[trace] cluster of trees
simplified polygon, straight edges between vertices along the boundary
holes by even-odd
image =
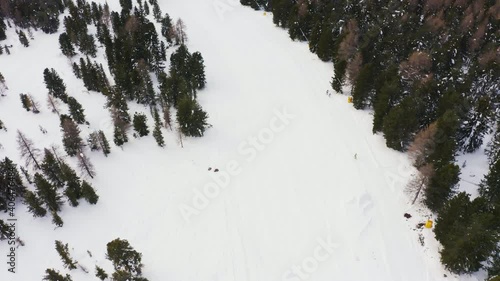
[[[206,121],[208,117],[196,100],[196,92],[205,87],[206,81],[203,56],[198,52],[191,54],[185,45],[187,40],[186,27],[181,18],[174,24],[168,13],[163,16],[156,0],[145,2],[139,1],[136,7],[131,1],[121,1],[122,12],[110,11],[107,5],[77,1],[76,5],[67,3],[70,13],[63,21],[67,32],[62,33],[59,40],[62,53],[71,58],[77,54],[73,45],[78,45],[82,38],[87,37],[88,25],[92,24],[96,26],[98,42],[104,46],[110,72],[116,85],[110,84],[102,67],[88,58],[93,55],[80,50],[87,58],[80,58],[79,63],[73,62],[73,71],[77,77],[83,80],[85,86],[88,90],[100,92],[108,98],[107,106],[110,110],[114,124],[114,144],[121,146],[128,141],[128,132],[133,125],[137,136],[141,137],[149,134],[146,116],[139,115],[132,118],[128,112],[127,102],[132,101],[149,106],[155,122],[153,134],[159,146],[165,145],[161,129],[164,126],[171,129],[171,107],[177,108],[177,119],[181,133],[187,136],[202,136],[208,125]],[[56,86],[50,87],[46,79],[47,86],[49,93],[56,92],[53,96],[58,97],[58,93],[65,92],[64,84],[55,71],[51,69],[50,76]],[[180,47],[172,54],[169,74],[165,73],[166,49],[174,45]],[[149,6],[153,6],[153,17],[161,26],[161,33],[165,41],[160,38],[153,23],[147,17],[150,13]],[[152,75],[155,75],[160,84],[159,90],[154,87]],[[84,118],[77,118],[76,114],[71,113],[71,118],[81,124]],[[71,106],[67,96],[60,94],[62,100]],[[60,91],[50,90],[57,87]],[[77,108],[70,112],[78,112]]]
[[[373,133],[382,132],[386,138],[387,146],[400,151],[410,151],[421,174],[412,183],[418,194],[423,194],[425,204],[439,215],[436,234],[443,246],[442,255],[443,262],[451,271],[459,273],[470,273],[483,267],[485,261],[495,260],[498,268],[498,242],[499,228],[491,219],[492,214],[498,216],[499,204],[491,201],[484,191],[479,198],[471,201],[465,194],[456,194],[455,187],[459,180],[460,167],[455,164],[455,157],[458,152],[472,152],[482,147],[484,136],[498,129],[500,71],[498,57],[498,1],[480,0],[424,1],[357,1],[345,0],[335,1],[241,0],[242,4],[258,9],[272,11],[274,24],[287,29],[290,37],[295,40],[308,41],[311,51],[324,61],[334,61],[333,89],[341,93],[344,86],[350,85],[355,109],[371,108],[374,112]],[[489,194],[498,194],[500,187],[499,182],[491,179],[496,177],[498,154],[491,161],[489,174],[483,182],[481,190],[488,190]],[[487,239],[492,239],[497,243],[486,243],[484,247],[473,245],[472,241],[492,241]],[[460,204],[468,208],[468,215],[454,210]],[[498,151],[498,141],[491,144],[492,151]],[[455,222],[453,226],[445,221]],[[475,234],[476,239],[469,238]]]
[[[56,33],[59,27],[59,15],[64,12],[65,6],[69,1],[58,0],[36,1],[27,1],[5,0],[0,1],[0,40],[6,39],[5,32],[6,27],[3,21],[7,19],[12,20],[15,25],[25,29],[31,28],[36,30],[40,29],[44,32],[48,34]]]
[[[96,204],[98,200],[98,196],[95,192],[94,188],[85,180],[82,181],[75,171],[64,161],[56,147],[53,147],[44,149],[42,159],[42,152],[34,145],[33,141],[26,137],[22,132],[18,131],[17,138],[19,149],[21,153],[21,157],[25,160],[25,166],[35,171],[34,177],[30,175],[27,169],[21,169],[26,179],[30,184],[34,184],[36,188],[35,192],[24,189],[21,194],[27,207],[29,212],[35,217],[43,217],[48,213],[52,214],[54,224],[61,227],[64,223],[58,214],[64,202],[63,195],[66,197],[70,205],[74,207],[79,206],[79,199],[84,199],[91,204]],[[93,172],[89,160],[81,153],[78,158],[78,162],[81,170],[91,176]],[[14,166],[16,178],[20,181],[10,181],[14,183],[21,182],[17,170]]]
[[[111,280],[122,281],[148,281],[148,279],[142,276],[142,254],[133,249],[127,240],[117,238],[107,244],[107,249],[106,258],[111,261],[115,270],[111,276]],[[76,260],[72,259],[70,254],[68,244],[63,244],[61,241],[55,240],[55,248],[61,258],[64,268],[71,270],[76,269],[78,263]],[[63,275],[54,269],[47,269],[43,280],[50,281],[72,281],[70,274]],[[95,268],[95,276],[101,280],[105,280],[109,277],[105,270],[96,265]],[[87,274],[88,272],[85,268],[81,267]]]

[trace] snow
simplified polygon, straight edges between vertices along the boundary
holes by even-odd
[[[65,205],[61,214],[65,227],[54,229],[49,217],[33,219],[21,204],[17,205],[17,234],[27,245],[17,249],[16,274],[8,273],[5,261],[1,261],[0,280],[18,281],[41,280],[46,268],[54,268],[72,275],[74,281],[96,280],[93,272],[96,264],[111,274],[113,265],[105,259],[106,243],[118,237],[128,240],[135,249],[143,254],[144,276],[151,280],[215,280],[228,281],[257,280],[379,280],[383,281],[478,280],[475,276],[453,277],[441,267],[437,251],[439,246],[428,229],[414,230],[416,224],[425,221],[429,215],[419,207],[409,205],[410,199],[403,190],[414,171],[406,155],[386,148],[383,136],[371,134],[372,116],[365,111],[355,111],[343,95],[326,96],[333,69],[331,64],[321,62],[304,43],[292,42],[285,31],[273,25],[271,16],[223,0],[162,0],[159,5],[174,18],[182,17],[188,27],[189,50],[202,52],[207,69],[207,88],[198,94],[200,103],[210,116],[209,123],[213,125],[203,138],[185,138],[181,149],[176,132],[164,130],[166,149],[158,148],[152,136],[132,140],[121,149],[114,146],[108,158],[97,152],[87,152],[98,173],[92,183],[100,197],[98,204],[92,207],[83,201],[77,209]],[[87,93],[82,82],[74,77],[68,60],[60,53],[56,35],[36,34],[29,48],[21,47],[12,28],[8,35],[13,46],[12,56],[0,55],[0,68],[10,89],[0,101],[0,118],[8,128],[9,132],[0,132],[0,158],[7,156],[21,164],[15,142],[16,127],[20,129],[41,148],[56,144],[62,147],[58,118],[45,107],[46,92],[42,72],[45,67],[54,67],[67,84],[68,92],[83,105],[90,127],[81,126],[82,136],[101,128],[112,141],[112,124],[100,93]],[[54,239],[69,243],[71,256],[91,272],[65,270],[54,248]],[[42,113],[35,115],[22,109],[18,95],[29,92],[42,104]],[[131,103],[129,112],[141,111],[147,113],[150,126],[154,124],[148,109]],[[0,243],[0,253],[7,253],[7,243]],[[116,11],[120,4],[115,0],[108,3]],[[407,221],[402,215],[407,211],[414,216]],[[420,246],[419,233],[424,237],[425,246]],[[105,64],[101,47],[98,60]],[[221,169],[218,173],[207,171],[209,167]],[[43,135],[38,125],[44,126],[48,133]],[[66,158],[76,168],[74,159]]]

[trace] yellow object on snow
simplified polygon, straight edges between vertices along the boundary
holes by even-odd
[[[433,221],[431,220],[427,220],[426,224],[425,222],[425,227],[429,229],[433,227]]]
[[[265,12],[262,14],[265,16],[268,14]]]
[[[353,98],[354,97],[350,96],[348,98],[348,103],[353,103]]]

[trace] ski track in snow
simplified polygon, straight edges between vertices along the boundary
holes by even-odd
[[[181,17],[187,25],[190,52],[200,51],[205,59],[208,86],[197,95],[213,126],[202,139],[184,139],[184,148],[180,148],[175,133],[164,130],[166,149],[158,148],[152,137],[133,139],[121,149],[114,147],[108,159],[95,152],[89,153],[99,175],[92,182],[101,198],[95,207],[82,202],[78,208],[64,207],[62,214],[65,227],[54,230],[49,218],[34,219],[18,204],[18,234],[27,244],[18,249],[18,273],[9,274],[1,260],[0,281],[40,281],[46,268],[55,268],[71,275],[75,281],[95,280],[93,269],[96,263],[111,274],[112,266],[105,258],[106,243],[118,237],[128,240],[134,248],[143,254],[144,274],[150,281],[165,280],[193,281],[199,280],[242,281],[301,280],[370,280],[391,281],[476,280],[474,276],[444,278],[432,232],[424,230],[424,235],[431,246],[421,247],[411,227],[423,219],[416,214],[409,223],[402,216],[410,208],[403,190],[412,170],[405,155],[386,148],[382,135],[371,135],[371,116],[365,111],[357,111],[348,104],[346,95],[326,95],[333,70],[331,63],[324,63],[308,50],[307,44],[290,41],[286,31],[272,25],[271,16],[235,4],[233,0],[159,0],[162,10],[175,18]],[[56,35],[37,34],[30,48],[20,48],[16,34],[10,29],[9,37],[14,45],[13,56],[0,56],[0,71],[5,75],[10,91],[0,102],[0,117],[9,128],[19,127],[41,148],[61,142],[58,118],[44,106],[46,95],[42,72],[45,67],[54,67],[67,84],[69,93],[82,103],[91,127],[82,126],[82,136],[95,129],[103,129],[111,141],[112,137],[109,114],[102,106],[105,97],[97,93],[85,93],[82,81],[76,79],[67,60],[60,53]],[[206,167],[223,169],[231,159],[239,163],[242,173],[230,178],[230,184],[187,224],[178,209],[181,204],[192,204],[194,189],[202,190],[204,185],[213,181]],[[295,117],[250,161],[237,150],[241,143],[268,127],[276,111],[285,109]],[[283,276],[293,265],[301,265],[318,245],[317,239],[328,239],[340,246],[305,279],[295,275]],[[69,243],[73,256],[92,273],[86,274],[79,270],[69,272],[63,268],[53,245],[56,239]],[[5,147],[0,153],[0,157],[8,156],[20,164],[15,142],[15,129],[0,133],[0,141]],[[42,105],[42,113],[36,116],[22,110],[18,96],[19,92],[31,92]],[[147,112],[150,126],[154,122],[147,109],[130,103],[130,112]],[[117,0],[108,2],[114,11],[120,8]],[[49,133],[43,136],[38,129],[40,123]],[[222,13],[215,8],[221,3],[228,9]],[[0,243],[0,253],[6,253],[6,243]],[[99,61],[104,63],[102,47],[99,51]],[[67,159],[74,167],[75,159]]]

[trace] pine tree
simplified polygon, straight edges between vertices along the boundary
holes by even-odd
[[[90,134],[87,140],[88,145],[92,152],[93,151],[98,151],[101,149],[99,144],[98,133],[99,132],[95,131],[91,133]]]
[[[66,116],[61,116],[61,126],[63,133],[63,142],[65,150],[69,156],[74,156],[78,154],[81,150],[83,146],[83,141],[80,136],[80,130],[75,122],[70,118]]]
[[[71,277],[68,275],[64,276],[62,275],[57,271],[53,269],[48,269],[44,272],[46,272],[46,274],[42,280],[47,281],[72,281]]]
[[[440,211],[435,230],[436,238],[440,241],[443,246],[441,252],[441,259],[446,268],[456,274],[471,273],[476,271],[483,267],[482,263],[491,255],[495,248],[497,240],[496,237],[498,230],[493,229],[499,226],[497,222],[494,228],[496,219],[493,213],[488,212],[487,201],[480,197],[471,202],[468,194],[462,192],[447,202]]]
[[[356,109],[362,109],[366,107],[370,100],[370,96],[372,91],[373,83],[374,71],[374,67],[370,64],[365,64],[361,69],[357,78],[354,85],[352,93],[353,100],[353,104]]]
[[[18,33],[19,40],[24,47],[29,47],[29,42],[25,34],[22,30],[19,30]]]
[[[342,88],[344,86],[345,80],[345,74],[347,66],[347,62],[344,60],[337,60],[334,64],[334,75],[332,79],[331,85],[333,90],[339,93],[343,93]]]
[[[500,158],[492,159],[493,162],[490,165],[488,173],[482,181],[480,185],[479,191],[481,196],[491,205],[497,206],[496,208],[500,209]]]
[[[80,180],[72,170],[70,171],[72,172],[68,172],[66,176],[66,187],[64,191],[64,195],[68,198],[69,204],[73,207],[77,207],[79,204],[78,200],[83,197],[83,193],[81,185]]]
[[[3,161],[0,162],[0,211],[7,211],[9,206],[8,205],[9,199],[23,196],[24,192],[26,191],[26,187],[24,186],[20,175],[14,163],[10,159],[6,157]]]
[[[164,147],[165,145],[165,144],[161,129],[162,125],[161,123],[159,114],[157,110],[155,108],[154,115],[155,123],[155,127],[153,133],[153,135],[157,143],[160,147]]]
[[[169,44],[169,45],[173,43],[173,40],[175,36],[175,32],[173,26],[172,20],[169,15],[167,12],[161,21],[161,33],[165,38]]]
[[[158,4],[159,3],[155,1],[153,5],[153,15],[155,19],[158,23],[160,23],[162,19],[162,13],[160,8]]]
[[[192,84],[195,89],[202,89],[204,88],[206,84],[206,80],[204,68],[204,61],[202,56],[200,52],[196,52],[192,54],[191,59],[190,68],[192,76]]]
[[[67,33],[62,33],[59,37],[59,42],[61,50],[63,54],[64,55],[68,57],[72,57],[76,55],[76,53],[70,38]]]
[[[89,34],[84,34],[83,36],[82,34],[79,44],[79,50],[85,55],[90,56],[94,58],[96,57],[97,51],[95,43],[95,40],[93,36]]]
[[[110,146],[108,141],[103,131],[101,130],[99,131],[98,132],[98,136],[99,144],[102,150],[104,155],[107,157],[110,152]]]
[[[454,187],[459,181],[460,168],[456,164],[450,163],[443,166],[437,167],[433,176],[430,180],[428,187],[425,190],[425,198],[424,202],[429,209],[437,213],[442,207],[452,196],[454,191]]]
[[[59,163],[53,154],[49,149],[44,149],[44,153],[45,155],[43,161],[41,165],[41,169],[44,174],[51,183],[56,186],[60,188],[64,186],[64,176]]]
[[[20,93],[20,97],[22,104],[23,108],[24,108],[28,111],[32,110],[31,109],[31,102],[27,94]]]
[[[136,251],[132,248],[127,240],[115,239],[107,244],[107,251],[106,258],[112,262],[116,271],[123,270],[130,273],[134,276],[140,276],[142,272],[142,268],[143,266],[141,262],[142,258],[142,254]]]
[[[108,276],[106,272],[100,267],[96,265],[95,271],[96,269],[96,274],[95,274],[99,279],[103,281],[107,278],[108,278]]]
[[[139,137],[147,136],[149,134],[149,130],[147,124],[146,125],[147,119],[145,114],[135,112],[133,119],[133,125],[134,129],[137,133]]]
[[[208,117],[207,113],[203,111],[200,105],[194,100],[188,97],[185,97],[179,102],[177,114],[177,120],[179,124],[181,132],[186,136],[201,137],[204,133],[209,124],[206,121]]]
[[[387,146],[394,149],[402,151],[408,146],[412,139],[413,134],[417,129],[418,123],[416,116],[415,106],[413,101],[409,98],[407,98],[400,104],[392,108],[384,119],[382,130],[386,139]]]
[[[71,116],[75,122],[76,121],[79,124],[83,124],[86,122],[85,117],[84,110],[82,106],[76,99],[72,97],[68,97],[67,102],[68,103]]]
[[[99,197],[96,193],[94,189],[88,182],[84,181],[82,183],[82,197],[85,198],[86,201],[91,204],[96,204],[98,201]]]
[[[60,208],[64,202],[61,196],[57,191],[55,187],[49,182],[40,174],[36,173],[34,177],[34,181],[36,188],[38,196],[42,199],[48,210],[59,212]]]
[[[28,190],[28,191],[25,192],[24,197],[24,203],[27,207],[29,212],[33,214],[34,217],[44,217],[47,213],[46,209],[42,206],[43,202],[41,198],[37,197],[36,194]]]
[[[62,227],[64,223],[60,216],[58,215],[56,211],[51,211],[52,219],[52,223],[58,227]]]
[[[57,240],[55,242],[55,248],[59,255],[63,263],[64,267],[69,269],[70,270],[76,269],[77,267],[76,266],[77,262],[73,261],[69,253],[68,244],[63,244],[61,241]]]
[[[55,97],[61,99],[65,104],[67,101],[68,96],[66,92],[66,87],[63,81],[54,69],[50,69],[46,68],[43,73],[44,77],[44,81],[49,92],[49,94]]]

